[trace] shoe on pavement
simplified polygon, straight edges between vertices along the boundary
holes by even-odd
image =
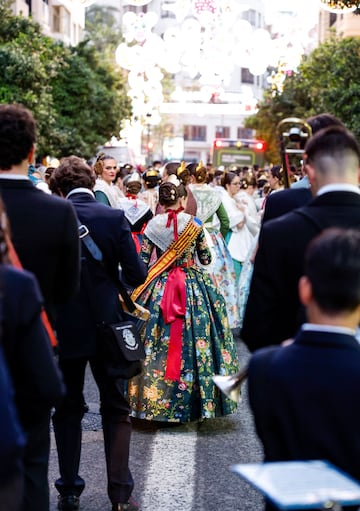
[[[62,511],[75,511],[79,509],[80,501],[79,497],[75,495],[59,495],[58,498],[58,509]]]
[[[126,503],[121,503],[113,504],[112,509],[112,511],[140,511],[140,508],[138,504],[134,499],[130,498],[128,502]]]

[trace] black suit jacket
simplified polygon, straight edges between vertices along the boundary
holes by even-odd
[[[293,188],[281,190],[274,193],[270,193],[266,200],[262,220],[263,223],[274,218],[276,218],[289,212],[294,209],[301,207],[308,203],[312,198],[312,196],[310,188]]]
[[[58,197],[49,195],[38,189],[26,178],[20,180],[2,178],[0,174],[0,193],[4,201],[10,224],[11,234],[14,246],[24,268],[34,273],[38,280],[47,311],[53,316],[55,304],[66,302],[70,297],[74,295],[79,285],[80,266],[79,251],[79,245],[76,218],[72,205],[67,201]]]
[[[328,227],[360,228],[360,195],[354,192],[341,191],[326,193],[315,198],[307,205],[276,219],[266,222],[262,227],[259,238],[259,245],[255,260],[249,295],[245,313],[241,336],[251,351],[267,345],[278,344],[294,335],[298,327],[305,319],[298,297],[298,282],[303,272],[303,264],[305,251],[308,244],[319,232]]]
[[[277,347],[268,353],[271,348],[259,349],[250,359],[248,375],[248,388],[250,403],[254,416],[257,432],[263,444],[266,461],[280,461],[318,459],[328,460],[355,478],[360,482],[360,409],[357,396],[360,392],[360,346],[353,336],[335,332],[299,331],[293,344],[286,347]]]
[[[94,260],[84,245],[81,246],[82,254],[82,270],[80,290],[74,299],[58,309],[56,326],[59,343],[59,349],[60,357],[65,358],[88,357],[96,354],[96,324],[101,322],[114,323],[122,319],[116,283],[120,264],[125,283],[132,287],[136,287],[146,280],[147,268],[138,255],[131,234],[130,227],[122,210],[112,208],[96,201],[94,197],[87,193],[75,193],[68,198],[74,206],[80,222],[88,228],[91,236],[102,252],[104,261],[103,265]],[[91,280],[90,287],[85,272]]]

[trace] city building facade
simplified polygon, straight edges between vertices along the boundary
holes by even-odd
[[[14,0],[12,3],[12,10],[15,15],[31,16],[37,22],[41,25],[43,33],[63,42],[67,45],[76,45],[82,40],[85,23],[85,9],[88,3],[87,0]]]

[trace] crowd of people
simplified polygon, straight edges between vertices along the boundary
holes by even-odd
[[[230,376],[240,369],[236,343],[239,336],[253,354],[249,368],[249,395],[257,432],[264,445],[265,460],[327,459],[359,480],[359,411],[350,403],[360,388],[360,346],[354,334],[360,320],[360,200],[359,181],[360,149],[355,138],[337,118],[324,113],[308,120],[314,134],[306,144],[302,177],[292,168],[294,188],[284,189],[284,170],[281,166],[217,169],[200,162],[157,162],[141,170],[101,152],[92,162],[72,154],[44,168],[35,166],[36,123],[30,111],[20,105],[0,105],[0,316],[1,320],[0,381],[8,408],[3,424],[12,444],[0,445],[8,470],[0,469],[0,499],[9,511],[49,511],[48,469],[50,420],[54,427],[60,475],[56,482],[59,510],[78,510],[85,485],[84,474],[79,473],[81,453],[81,421],[86,409],[83,393],[85,369],[89,365],[99,390],[108,484],[107,490],[113,511],[137,511],[141,508],[132,497],[134,481],[128,464],[132,419],[168,425],[207,420],[234,413],[238,405],[219,391],[212,378],[215,374]],[[127,381],[118,376],[100,345],[100,326],[123,320],[124,312],[118,297],[120,281],[135,301],[151,313],[141,334],[146,356],[141,373]],[[57,347],[51,346],[44,325],[44,311],[56,333]],[[90,241],[102,255],[98,259],[89,247]],[[347,440],[338,440],[345,430]]]

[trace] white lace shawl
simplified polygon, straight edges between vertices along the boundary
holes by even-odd
[[[221,203],[221,196],[217,191],[206,184],[198,185],[190,184],[189,187],[194,196],[197,205],[197,209],[196,216],[204,223],[209,218],[213,216],[219,207]]]
[[[119,208],[118,203],[119,193],[118,195],[116,188],[115,190],[115,185],[110,185],[106,183],[103,179],[97,177],[95,185],[93,189],[94,192],[99,191],[103,192],[106,196],[112,208]]]
[[[150,207],[143,200],[139,199],[133,199],[125,197],[118,200],[118,207],[124,211],[125,216],[131,225],[133,225],[143,217],[150,209]]]
[[[169,228],[165,228],[168,220],[168,213],[157,215],[150,220],[145,230],[144,234],[158,247],[163,251],[167,250],[167,249],[174,240],[174,226],[172,222]],[[191,220],[192,216],[184,212],[180,212],[177,216],[178,226],[178,234],[180,235],[183,231],[190,220]]]

